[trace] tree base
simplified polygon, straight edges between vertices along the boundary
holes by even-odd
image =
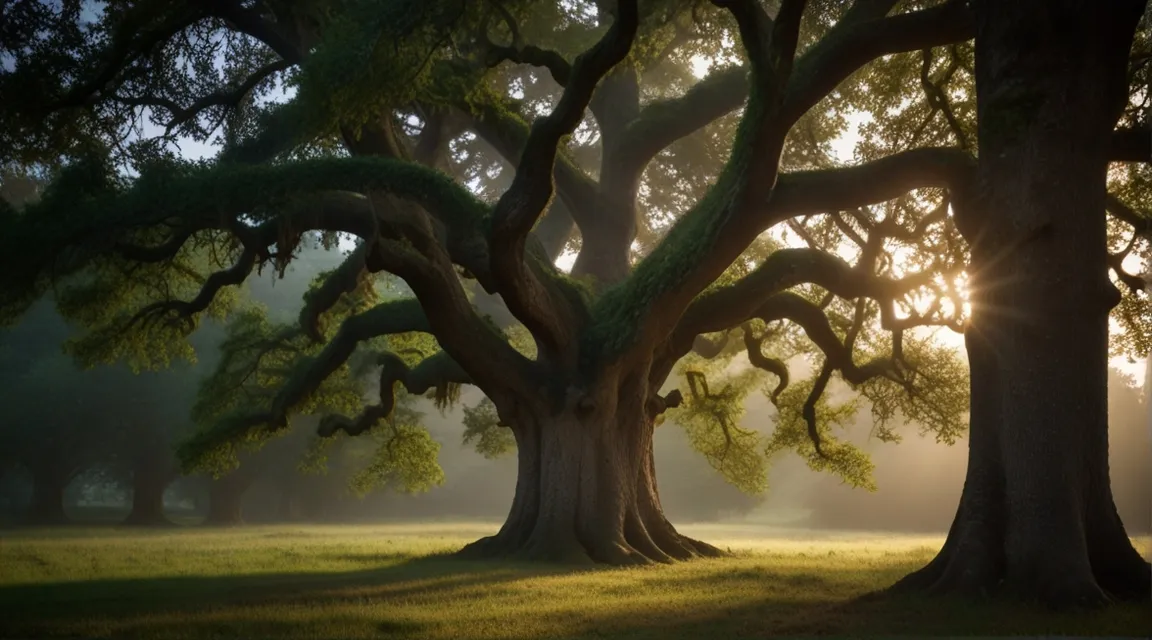
[[[582,542],[575,533],[542,535],[535,532],[525,535],[513,535],[506,526],[500,533],[474,541],[456,552],[455,557],[470,560],[483,560],[502,559],[524,562],[534,562],[580,566],[602,565],[611,566],[637,566],[669,563],[697,558],[717,558],[729,555],[715,546],[680,534],[673,529],[670,534],[663,535],[659,545],[650,535],[645,538],[631,538],[623,534],[600,536],[590,539],[587,535]]]
[[[871,597],[916,593],[936,597],[956,597],[970,599],[1005,598],[1042,606],[1059,611],[1100,609],[1118,601],[1146,601],[1152,598],[1152,565],[1145,561],[1129,546],[1130,553],[1124,553],[1123,570],[1118,571],[1119,563],[1106,573],[1087,558],[1052,553],[1026,571],[1019,570],[1011,571],[1006,567],[1022,564],[1008,557],[1002,547],[990,546],[981,549],[950,538],[936,558],[926,566],[906,576],[884,591]]]

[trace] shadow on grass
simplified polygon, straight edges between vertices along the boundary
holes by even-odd
[[[886,576],[902,576],[906,571],[897,567],[838,570],[830,566],[823,570],[780,572],[769,569],[740,569],[716,572],[686,580],[657,579],[648,582],[657,591],[674,586],[682,591],[710,593],[715,596],[708,605],[673,616],[644,616],[634,609],[611,616],[598,616],[563,637],[569,640],[616,637],[632,640],[661,640],[675,638],[965,638],[969,640],[997,638],[1074,638],[1107,637],[1113,640],[1136,640],[1152,638],[1152,607],[1145,601],[1117,604],[1103,610],[1057,613],[1038,605],[1027,605],[1011,600],[885,594],[867,586],[877,584],[878,573],[886,574],[882,586],[893,583]],[[741,593],[756,593],[754,597],[740,598]],[[911,564],[904,569],[919,568]]]
[[[586,568],[461,560],[449,555],[417,556],[404,553],[350,553],[340,550],[328,553],[330,559],[360,564],[364,568],[339,571],[111,579],[0,586],[0,637],[71,637],[198,638],[241,637],[535,638],[618,638],[641,639],[803,637],[952,636],[1033,634],[1134,636],[1152,627],[1152,610],[1145,604],[1114,608],[1099,614],[1061,616],[1011,605],[907,597],[872,600],[858,598],[921,564],[920,554],[899,555],[880,564],[862,561],[851,565],[815,564],[809,558],[754,556],[631,569]]]
[[[172,635],[178,628],[182,634],[217,636],[222,630],[233,636],[236,625],[197,619],[200,614],[230,610],[337,607],[369,604],[380,601],[436,598],[440,593],[481,592],[503,581],[579,573],[600,569],[462,560],[450,554],[416,555],[409,553],[320,554],[328,559],[383,566],[342,571],[102,579],[0,586],[0,638],[75,635],[74,624],[87,628],[94,621],[140,619],[126,635],[152,637]],[[419,635],[420,625],[401,621],[378,620],[375,624],[380,632]],[[281,621],[270,618],[244,620],[244,624],[257,626],[259,635],[282,636]],[[170,626],[160,620],[180,620]]]

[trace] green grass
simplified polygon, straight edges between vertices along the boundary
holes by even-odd
[[[0,532],[0,637],[307,638],[698,638],[723,638],[801,635],[993,635],[1038,634],[1137,636],[1152,630],[1152,609],[1147,604],[1119,606],[1096,614],[1062,615],[1015,606],[911,598],[885,602],[852,602],[855,597],[882,587],[929,560],[942,539],[770,530],[761,527],[712,525],[682,527],[686,532],[732,548],[736,557],[643,568],[574,570],[559,567],[454,560],[441,555],[495,528],[474,523],[252,527],[233,530],[81,528]]]

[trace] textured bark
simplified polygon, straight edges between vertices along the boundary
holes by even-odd
[[[477,541],[460,551],[464,557],[509,557],[552,562],[627,565],[720,555],[716,548],[680,535],[664,516],[657,491],[652,453],[653,417],[643,401],[647,396],[638,384],[628,383],[618,386],[608,385],[591,393],[571,390],[562,407],[552,412],[538,406],[513,427],[518,443],[519,471],[514,501],[506,522],[497,535]]]
[[[1133,3],[1104,6],[1084,1],[1001,3],[977,2],[977,78],[980,148],[977,198],[965,204],[963,231],[972,243],[971,284],[974,317],[966,337],[971,361],[972,413],[969,467],[960,507],[944,548],[931,564],[897,584],[895,589],[968,594],[1002,590],[1059,607],[1100,605],[1113,596],[1127,598],[1152,596],[1149,568],[1132,546],[1115,510],[1109,485],[1107,442],[1107,393],[1108,313],[1119,297],[1108,279],[1105,231],[1105,175],[1110,135],[1126,92],[1126,55],[1139,12]],[[1060,43],[1081,42],[1075,53]]]

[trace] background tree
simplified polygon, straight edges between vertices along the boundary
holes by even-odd
[[[0,396],[5,404],[7,417],[0,426],[0,461],[7,471],[25,470],[31,480],[32,492],[26,519],[35,524],[59,524],[68,521],[64,510],[65,490],[76,477],[108,454],[108,433],[100,427],[91,411],[100,408],[89,405],[90,398],[77,397],[77,370],[59,350],[59,344],[68,336],[67,327],[49,305],[39,305],[29,313],[27,323],[3,334],[6,348],[3,353],[5,380]]]
[[[92,371],[79,370],[59,346],[75,335],[50,305],[40,305],[19,324],[1,335],[13,346],[0,360],[0,370],[9,378],[0,391],[8,416],[0,430],[8,466],[25,467],[33,479],[33,510],[41,521],[62,519],[63,490],[82,472],[101,468],[105,480],[126,484],[133,503],[126,522],[133,524],[158,524],[166,522],[163,512],[163,492],[179,472],[173,448],[178,438],[187,434],[188,416],[196,392],[199,375],[195,367],[185,365],[160,373],[134,373],[125,366],[107,367]]]

